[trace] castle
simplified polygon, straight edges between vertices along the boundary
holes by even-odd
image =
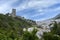
[[[12,15],[12,17],[16,17],[16,9],[12,9],[11,17]]]
[[[6,15],[14,17],[16,17],[16,9],[12,9],[12,12],[11,13],[7,13]]]

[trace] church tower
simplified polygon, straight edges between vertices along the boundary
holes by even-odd
[[[11,17],[12,15],[12,17],[16,17],[16,9],[12,9]]]

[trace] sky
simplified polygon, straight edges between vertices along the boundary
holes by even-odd
[[[16,9],[16,15],[19,16],[25,17],[27,19],[35,20],[36,21],[40,21],[44,20],[55,17],[56,15],[60,13],[60,0],[0,0],[0,13],[5,14],[9,12],[10,14],[11,12],[11,11],[13,8]]]

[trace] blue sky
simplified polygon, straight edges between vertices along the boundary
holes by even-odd
[[[60,0],[0,0],[0,13],[6,14],[6,13],[10,12],[11,14],[11,9],[14,8],[17,10],[17,14],[16,15],[24,17],[28,19],[34,20],[37,21],[45,20],[53,17],[60,13]]]

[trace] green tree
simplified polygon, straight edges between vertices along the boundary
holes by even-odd
[[[51,32],[47,32],[49,33],[45,32],[43,36],[42,36],[44,40],[60,40],[60,24],[55,21],[54,22],[52,29],[51,27]]]
[[[39,40],[37,36],[36,35],[37,30],[35,29],[31,32],[25,31],[22,36],[22,40]]]

